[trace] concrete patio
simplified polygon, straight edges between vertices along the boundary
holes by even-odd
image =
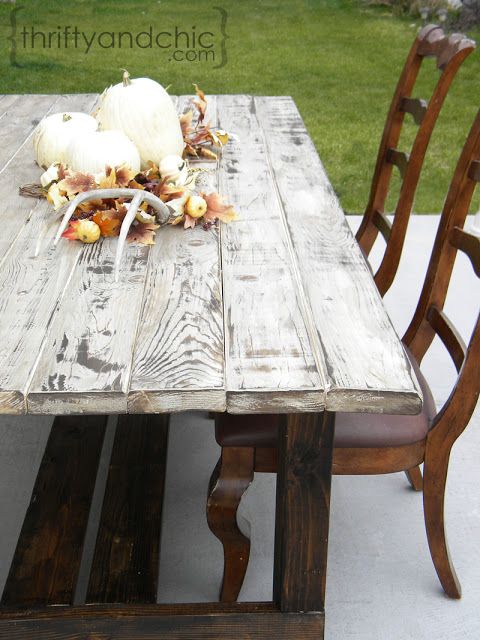
[[[469,427],[454,449],[451,461],[446,512],[451,553],[463,587],[462,601],[451,601],[443,596],[429,555],[423,523],[421,495],[410,490],[403,473],[380,477],[335,477],[333,481],[327,592],[326,639],[331,640],[448,640],[480,638],[480,411],[478,407]],[[213,424],[205,414],[174,415],[171,424],[158,599],[163,602],[195,602],[216,600],[222,569],[221,546],[207,528],[204,512],[208,478],[218,456],[218,448],[213,437]],[[39,417],[20,418],[4,416],[0,418],[0,589],[3,587],[52,420]],[[241,512],[252,522],[252,549],[250,565],[241,595],[242,600],[271,600],[275,479],[270,475],[257,475],[241,506]],[[405,251],[396,283],[387,296],[386,303],[399,335],[403,334],[418,298],[439,216],[414,216],[411,221]],[[478,313],[480,286],[467,260],[458,256],[446,310],[466,340]],[[430,381],[438,406],[447,398],[454,376],[454,369],[440,344],[434,343],[422,368]],[[111,422],[104,448],[98,479],[105,481],[109,448],[112,444],[115,424]],[[93,532],[102,496],[99,481],[89,528]],[[93,536],[87,534],[83,565],[87,567],[94,545]],[[76,597],[80,600],[86,582],[81,580]],[[348,219],[356,229],[360,218],[352,217]]]

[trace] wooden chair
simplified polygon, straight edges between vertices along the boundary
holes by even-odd
[[[424,462],[423,495],[426,530],[433,563],[445,592],[452,598],[460,598],[460,586],[450,559],[445,535],[443,511],[446,479],[451,448],[468,423],[476,405],[480,389],[479,363],[480,359],[480,315],[477,321],[467,348],[443,311],[446,296],[457,250],[464,252],[470,259],[476,274],[480,278],[480,238],[462,229],[476,184],[480,179],[480,110],[463,149],[452,180],[441,218],[424,284],[416,311],[403,340],[406,351],[417,374],[424,398],[423,412],[417,416],[379,415],[337,413],[336,418],[333,463],[333,474],[383,474],[409,470]],[[250,540],[238,528],[236,515],[240,500],[253,478],[254,472],[275,472],[278,431],[281,417],[272,415],[237,416],[222,414],[216,418],[216,438],[223,451],[211,479],[207,507],[207,517],[210,528],[223,544],[225,564],[220,600],[227,602],[236,601],[242,584],[249,559]],[[437,413],[431,392],[419,366],[435,335],[443,342],[458,371],[458,379],[445,405]]]
[[[386,242],[385,252],[374,277],[382,298],[392,285],[399,264],[409,219],[422,167],[430,138],[453,78],[464,60],[475,49],[475,43],[459,33],[446,37],[440,26],[428,25],[420,31],[411,48],[394,94],[384,128],[371,187],[370,196],[363,219],[356,236],[364,254],[368,256],[380,231]],[[441,72],[429,102],[411,97],[422,63],[426,57],[436,57],[436,63]],[[393,166],[398,168],[401,178],[401,186],[392,224],[385,214],[385,205],[389,191]],[[419,128],[409,154],[398,149],[405,113],[410,113]]]

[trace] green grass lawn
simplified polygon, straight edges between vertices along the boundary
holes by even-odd
[[[127,67],[132,76],[150,76],[171,87],[171,93],[189,93],[195,81],[209,93],[292,94],[298,105],[345,210],[359,213],[365,206],[380,136],[395,84],[418,25],[414,20],[394,17],[386,10],[369,8],[358,0],[236,0],[207,1],[151,0],[79,0],[69,3],[59,0],[18,0],[17,25],[17,67],[10,64],[9,41],[12,4],[0,4],[1,47],[0,93],[45,92],[49,93],[102,91],[106,86],[119,81],[122,67]],[[477,51],[466,61],[453,84],[431,143],[415,206],[417,212],[440,211],[455,161],[480,102],[480,55]],[[103,49],[96,39],[86,54],[86,43],[79,39],[75,50],[72,38],[67,49],[52,39],[50,48],[40,48],[42,36],[36,36],[36,48],[31,48],[31,31],[53,32],[68,25],[90,36],[95,32],[130,32],[134,35],[153,27],[154,33],[177,29],[198,34],[208,32],[202,43],[212,43],[216,60],[171,61],[171,49],[129,47],[128,35],[123,38],[123,48],[111,47],[111,36],[103,36]],[[227,11],[226,64],[220,69],[220,13],[213,8],[218,4]],[[421,75],[418,97],[427,96],[433,73]],[[405,134],[410,140],[415,128],[409,121]],[[191,57],[197,56],[201,48],[190,43]],[[434,61],[428,60],[424,65],[431,73]],[[184,56],[187,49],[184,39],[179,48]],[[163,35],[160,44],[169,44]]]

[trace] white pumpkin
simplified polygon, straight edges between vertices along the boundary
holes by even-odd
[[[180,156],[174,155],[168,155],[163,158],[159,164],[159,169],[161,177],[169,182],[172,182],[179,185],[183,185],[188,177],[188,165],[185,159]]]
[[[38,164],[45,169],[56,162],[65,162],[65,151],[72,138],[79,133],[93,132],[97,130],[98,124],[96,120],[91,116],[84,113],[76,112],[64,112],[50,115],[42,119],[35,129],[33,136],[33,142],[35,154],[35,158]]]
[[[66,163],[71,169],[85,173],[95,174],[104,173],[106,166],[115,167],[125,165],[135,173],[140,172],[140,157],[137,149],[131,140],[121,131],[110,130],[108,131],[98,131],[76,136],[71,140],[66,152]]]
[[[99,108],[95,116],[98,121],[101,130],[117,129],[123,131],[136,145],[140,154],[142,169],[147,166],[148,161],[156,162],[157,166],[166,155],[182,155],[184,144],[179,119],[171,99],[166,90],[157,82],[148,78],[130,79],[126,71],[123,82],[109,88],[105,91]]]

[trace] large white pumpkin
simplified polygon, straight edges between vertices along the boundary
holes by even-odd
[[[115,167],[126,165],[135,173],[140,172],[140,157],[137,149],[131,140],[121,131],[110,130],[93,132],[78,135],[72,138],[66,151],[66,164],[75,171],[94,174],[105,172],[105,166]]]
[[[134,143],[139,151],[141,160],[142,168],[146,168],[148,160],[159,164],[166,155],[182,155],[184,146],[182,133],[178,116],[170,97],[164,88],[154,80],[147,78],[130,79],[126,72],[123,82],[109,88],[105,91],[99,108],[95,116],[98,121],[101,130],[116,129],[123,131]]]
[[[95,118],[87,114],[78,112],[62,112],[47,116],[40,121],[35,130],[33,136],[33,142],[35,154],[35,158],[38,164],[45,169],[56,162],[65,162],[65,152],[72,138],[79,133],[93,132],[97,130],[98,124]]]

